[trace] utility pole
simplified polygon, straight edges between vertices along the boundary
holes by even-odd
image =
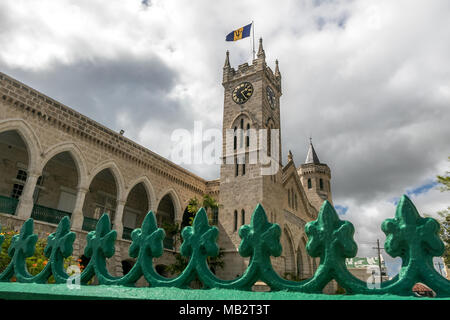
[[[379,239],[377,239],[377,247],[372,247],[372,249],[376,249],[378,253],[378,258],[380,274],[380,283],[382,283],[382,274],[381,257],[381,250],[383,249],[385,249],[380,247]]]

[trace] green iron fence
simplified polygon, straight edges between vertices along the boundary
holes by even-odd
[[[345,259],[355,257],[358,248],[353,236],[355,231],[351,222],[341,220],[332,205],[327,200],[323,204],[315,221],[308,222],[305,226],[305,232],[308,238],[306,249],[310,256],[320,258],[320,263],[314,275],[307,279],[299,281],[288,280],[279,276],[272,267],[271,258],[281,256],[281,227],[275,223],[270,223],[262,206],[258,205],[254,211],[249,224],[241,226],[238,233],[241,239],[238,251],[241,257],[249,258],[249,265],[243,274],[232,280],[222,280],[211,271],[208,264],[208,257],[216,257],[219,253],[217,242],[219,229],[209,224],[206,212],[203,208],[197,212],[192,226],[185,227],[182,231],[183,241],[180,248],[181,255],[190,258],[185,270],[175,278],[167,278],[157,273],[154,264],[154,258],[160,257],[164,251],[165,230],[158,228],[154,212],[149,212],[145,217],[141,227],[136,229],[128,253],[136,262],[127,274],[116,277],[110,274],[106,267],[106,260],[114,255],[117,232],[112,230],[109,216],[105,214],[98,220],[95,231],[88,233],[84,255],[91,260],[78,276],[80,283],[85,286],[95,276],[101,285],[126,286],[129,291],[142,276],[153,287],[169,287],[186,288],[196,276],[205,288],[218,288],[250,291],[253,285],[258,281],[263,281],[274,291],[287,291],[309,293],[322,293],[324,287],[333,279],[349,294],[413,296],[412,288],[418,282],[423,283],[434,291],[438,297],[450,297],[450,281],[441,276],[433,267],[433,256],[442,256],[445,246],[439,235],[440,224],[434,218],[421,217],[407,196],[403,196],[397,206],[395,217],[384,221],[380,227],[386,235],[385,250],[391,257],[400,257],[402,261],[401,269],[397,276],[390,280],[375,284],[359,280],[348,271]],[[31,217],[23,225],[20,234],[15,235],[8,249],[11,261],[4,271],[0,273],[0,281],[7,282],[13,277],[19,282],[30,283],[45,283],[52,275],[55,283],[68,283],[72,278],[64,270],[64,259],[72,254],[76,234],[70,230],[70,219],[66,215],[59,224],[56,231],[48,236],[46,254],[49,258],[48,262],[39,274],[32,276],[26,269],[25,259],[33,255],[38,235],[33,234],[34,222]],[[5,237],[0,234],[0,246]]]
[[[17,207],[18,203],[19,200],[17,199],[4,196],[0,196],[0,212],[3,213],[14,215]]]
[[[42,221],[54,224],[59,224],[63,217],[68,216],[69,218],[71,217],[71,213],[47,207],[40,205],[35,204],[32,211],[31,218],[41,221]]]

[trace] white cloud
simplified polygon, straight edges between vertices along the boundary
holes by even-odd
[[[234,5],[227,1],[196,1],[152,0],[146,8],[139,0],[117,1],[43,1],[7,0],[0,3],[0,67],[34,80],[28,83],[38,90],[50,69],[55,73],[86,61],[95,66],[99,61],[114,68],[124,62],[159,61],[163,67],[157,70],[149,64],[144,72],[153,72],[156,79],[168,72],[176,73],[159,89],[154,82],[148,90],[163,95],[160,115],[171,114],[167,117],[155,117],[156,106],[141,118],[142,123],[133,126],[133,119],[123,109],[107,118],[96,108],[91,117],[105,120],[107,126],[124,129],[127,135],[165,157],[170,154],[170,131],[178,125],[192,132],[194,119],[203,121],[205,128],[221,128],[223,109],[222,69],[226,49],[230,50],[231,64],[235,66],[251,60],[251,39],[229,43],[223,41],[227,33],[254,20],[256,38],[263,36],[268,65],[273,68],[275,59],[279,59],[283,82],[283,94],[281,103],[283,154],[292,149],[297,166],[305,159],[308,138],[311,134],[320,159],[331,167],[334,202],[349,208],[344,217],[354,223],[361,241],[373,241],[383,237],[379,228],[383,219],[393,216],[395,209],[390,200],[448,170],[450,123],[450,41],[450,3],[445,0],[428,1],[386,0],[351,1],[283,1],[262,2],[254,0]],[[432,213],[449,205],[448,196],[433,190],[412,198],[421,212]],[[189,169],[208,179],[218,178],[218,166],[192,165]],[[65,97],[75,97],[76,87],[60,84],[56,92],[44,92],[65,102]],[[126,74],[120,84],[134,94]],[[128,104],[143,102],[130,95]],[[181,115],[177,120],[173,115],[177,112]],[[89,103],[87,98],[79,103]]]

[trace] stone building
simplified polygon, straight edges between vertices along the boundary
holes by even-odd
[[[290,151],[286,165],[282,163],[281,134],[275,140],[267,139],[268,145],[263,146],[272,158],[275,170],[273,174],[261,174],[264,164],[250,162],[252,154],[262,152],[262,146],[254,143],[250,131],[266,129],[270,138],[272,132],[281,129],[280,117],[281,75],[277,60],[274,72],[266,63],[261,39],[257,56],[249,66],[246,62],[235,69],[230,66],[228,51],[223,69],[224,102],[223,125],[223,154],[236,159],[235,163],[222,162],[219,180],[208,181],[200,177],[53,99],[0,72],[0,223],[2,227],[18,229],[28,217],[35,219],[35,231],[41,237],[55,230],[57,224],[63,216],[70,215],[73,231],[77,234],[73,256],[82,257],[87,233],[95,228],[96,223],[102,213],[108,213],[118,236],[115,255],[108,261],[111,274],[120,275],[127,271],[134,261],[128,255],[131,231],[140,225],[146,213],[151,210],[155,212],[159,225],[182,222],[190,199],[210,194],[221,204],[215,220],[220,231],[219,245],[224,251],[225,269],[217,271],[219,277],[231,279],[243,273],[249,260],[240,257],[237,250],[240,240],[238,232],[241,225],[249,223],[255,206],[260,202],[265,209],[270,222],[278,223],[282,230],[283,255],[273,259],[273,266],[281,276],[299,279],[310,277],[318,265],[318,260],[307,255],[305,248],[307,239],[304,229],[305,223],[315,219],[324,198],[332,202],[330,182],[331,176],[330,167],[320,162],[311,142],[305,163],[297,166]],[[164,256],[158,259],[158,270],[171,263],[180,244],[174,239],[166,238]],[[232,143],[225,143],[228,129],[234,132]]]

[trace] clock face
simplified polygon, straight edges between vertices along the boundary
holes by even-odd
[[[269,104],[272,109],[274,109],[276,101],[275,95],[274,92],[270,86],[267,86],[266,90],[266,94]]]
[[[253,87],[251,83],[249,82],[244,82],[240,84],[233,90],[232,95],[233,101],[238,104],[242,104],[249,100],[253,93]]]

